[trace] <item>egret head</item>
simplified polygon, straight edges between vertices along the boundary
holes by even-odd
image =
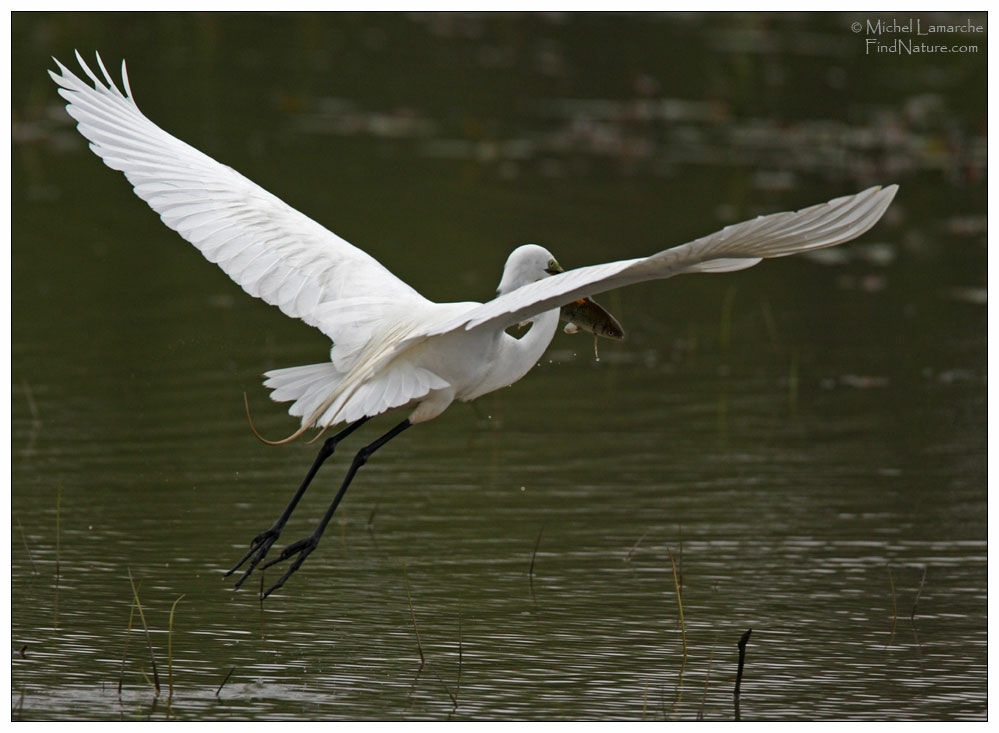
[[[533,244],[525,244],[513,250],[507,259],[497,294],[502,295],[512,291],[524,285],[541,279],[562,271],[555,258],[546,248]]]
[[[504,267],[503,275],[497,293],[503,295],[525,285],[562,272],[562,268],[552,254],[546,249],[534,244],[526,244],[515,249],[509,256]],[[588,297],[584,297],[561,307],[561,320],[567,322],[566,333],[574,333],[581,329],[602,337],[618,340],[623,338],[624,332],[617,320],[608,312]]]

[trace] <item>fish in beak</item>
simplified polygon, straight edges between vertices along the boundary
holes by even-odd
[[[560,319],[568,323],[563,330],[567,333],[576,333],[581,329],[602,337],[615,340],[623,340],[624,332],[618,320],[605,309],[590,298],[584,298],[561,307]]]
[[[581,329],[599,336],[615,340],[623,340],[624,332],[619,322],[605,309],[590,298],[586,297],[561,307],[560,314],[561,320],[567,322],[563,332],[570,334],[576,333]],[[556,275],[564,271],[557,261],[553,259],[549,262],[546,272],[551,275]]]

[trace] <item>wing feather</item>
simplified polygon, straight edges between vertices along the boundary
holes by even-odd
[[[424,338],[460,329],[467,330],[478,327],[503,328],[525,321],[542,312],[609,290],[643,281],[668,278],[681,273],[700,272],[727,272],[753,266],[765,258],[775,258],[844,243],[859,236],[872,227],[881,217],[897,192],[897,185],[873,187],[854,195],[841,197],[794,212],[783,212],[764,216],[728,226],[712,234],[643,258],[607,263],[574,269],[528,284],[485,303],[412,338]]]
[[[278,199],[231,168],[221,164],[158,127],[141,112],[133,99],[124,62],[122,66],[122,94],[98,55],[99,76],[76,54],[89,85],[56,59],[59,72],[49,72],[90,147],[111,168],[122,171],[139,197],[158,213],[165,224],[201,250],[206,258],[216,263],[248,293],[280,308],[283,312],[319,328],[336,342],[341,329],[355,327],[322,315],[336,312],[324,306],[341,299],[377,294],[386,302],[429,302],[371,257]]]

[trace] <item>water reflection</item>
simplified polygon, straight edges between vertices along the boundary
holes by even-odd
[[[897,68],[858,56],[844,16],[454,16],[160,16],[16,15],[13,39],[12,632],[12,716],[25,719],[732,719],[737,640],[750,627],[740,712],[743,719],[981,719],[986,711],[985,218],[984,64],[972,57],[924,58],[905,82]],[[872,239],[818,259],[797,258],[730,277],[693,278],[616,294],[606,303],[629,331],[626,343],[602,345],[598,364],[587,337],[560,336],[535,372],[517,386],[413,431],[367,467],[295,584],[261,606],[251,588],[235,593],[219,577],[282,506],[312,457],[313,447],[266,448],[246,429],[241,391],[251,394],[262,431],[283,432],[288,418],[261,396],[260,371],[323,359],[328,343],[249,299],[162,226],[83,147],[41,70],[72,46],[128,56],[141,105],[165,126],[237,167],[357,243],[436,299],[488,298],[506,251],[526,238],[549,243],[569,266],[644,253],[746,215],[805,204],[877,181],[899,180],[904,194]],[[288,535],[312,529],[344,464],[326,467]],[[156,699],[145,633],[133,615],[128,571],[136,578],[163,691]],[[175,693],[167,700],[168,647]]]

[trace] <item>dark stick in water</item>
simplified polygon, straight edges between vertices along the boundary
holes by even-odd
[[[738,643],[739,652],[739,656],[737,672],[734,692],[735,710],[735,719],[740,721],[740,710],[739,703],[741,682],[743,674],[746,646],[752,631],[750,627],[741,637]]]

